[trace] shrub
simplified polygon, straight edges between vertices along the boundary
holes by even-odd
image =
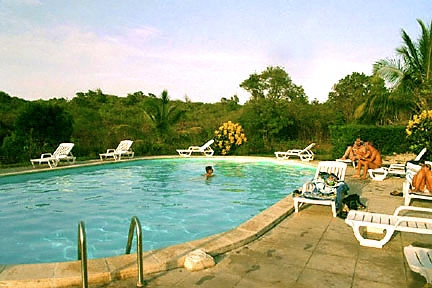
[[[425,147],[431,152],[432,132],[432,110],[423,110],[419,115],[414,115],[412,120],[409,120],[406,129],[407,137],[412,145],[410,147],[412,151],[419,151]]]
[[[247,141],[247,139],[244,133],[242,126],[240,124],[229,121],[222,124],[214,133],[215,137],[215,141],[216,147],[215,152],[222,155],[228,155],[233,153],[237,147],[241,145]]]

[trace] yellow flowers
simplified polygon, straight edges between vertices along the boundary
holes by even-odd
[[[215,142],[219,151],[220,149],[220,154],[225,155],[232,153],[236,148],[247,141],[247,139],[244,133],[242,126],[240,124],[229,121],[224,123],[214,132],[215,138]]]
[[[422,147],[429,147],[432,142],[432,110],[424,110],[419,114],[413,116],[412,120],[409,120],[406,128],[406,132],[407,136],[413,144],[412,148],[418,149],[422,149]]]

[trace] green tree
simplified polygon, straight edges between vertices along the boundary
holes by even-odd
[[[250,100],[245,104],[244,111],[241,121],[246,131],[254,131],[249,133],[250,145],[255,151],[259,153],[274,149],[273,144],[276,139],[296,139],[298,136],[298,131],[294,125],[295,115],[298,105],[308,105],[308,99],[302,87],[294,84],[288,74],[280,67],[270,67],[259,74],[255,73],[250,75],[249,78],[243,81],[239,86],[251,94]]]
[[[14,128],[14,124],[18,114],[21,109],[26,105],[27,101],[14,97],[9,96],[6,92],[0,91],[0,147],[4,138],[12,134]]]
[[[359,124],[382,125],[390,125],[399,123],[408,119],[411,116],[405,111],[407,111],[406,107],[409,106],[409,101],[407,101],[406,97],[401,97],[400,93],[390,93],[386,87],[383,79],[377,76],[369,77],[370,89],[366,100],[358,106],[355,112],[355,118]]]
[[[417,42],[413,41],[403,28],[401,34],[403,42],[402,46],[396,49],[397,54],[395,58],[383,59],[378,61],[374,64],[373,71],[385,80],[391,86],[392,90],[409,98],[411,106],[418,112],[427,109],[431,106],[432,90],[432,22],[428,26],[424,24],[422,20],[416,19],[421,28],[421,34]]]
[[[248,135],[250,146],[258,150],[253,152],[262,152],[273,149],[273,143],[275,139],[283,137],[285,139],[295,139],[297,136],[297,130],[293,129],[294,119],[289,113],[288,102],[284,101],[279,101],[272,99],[257,99],[248,101],[245,105],[244,110],[240,120],[249,136]]]
[[[97,109],[103,104],[107,102],[107,95],[103,93],[101,89],[96,89],[96,91],[89,90],[89,91],[85,93],[83,92],[78,92],[77,91],[76,96],[73,100],[83,106],[85,105]]]
[[[29,139],[33,140],[31,141],[41,147],[48,145],[49,146],[58,146],[59,143],[69,141],[73,130],[73,121],[69,113],[67,113],[61,106],[40,101],[28,103],[25,108],[18,116],[15,123],[15,131],[18,135],[22,135]]]
[[[5,138],[2,144],[2,150],[5,154],[5,162],[10,163],[24,161],[41,153],[55,149],[60,143],[69,141],[73,130],[73,121],[71,116],[61,106],[47,102],[40,101],[28,102],[16,119],[13,133],[9,136]]]
[[[228,99],[224,97],[222,97],[220,103],[221,103],[230,107],[230,109],[234,110],[238,108],[239,103],[239,99],[237,95],[233,95],[230,99]]]
[[[355,112],[358,107],[367,100],[370,94],[371,88],[370,77],[362,73],[355,72],[342,79],[336,84],[333,86],[332,90],[329,94],[327,102],[333,107],[335,113],[342,115],[343,121],[346,123],[352,123],[355,119]]]
[[[307,103],[308,99],[304,91],[303,87],[295,85],[292,81],[287,72],[284,71],[281,67],[277,66],[275,67],[269,66],[264,71],[259,74],[251,74],[248,79],[244,80],[239,86],[250,93],[252,97],[251,100],[265,99],[282,100],[286,100],[292,102],[298,102]]]
[[[154,98],[153,101],[149,102],[149,109],[147,110],[147,114],[151,120],[154,124],[157,130],[162,134],[168,132],[169,128],[180,120],[185,111],[177,109],[177,106],[170,103],[170,99],[168,95],[168,90],[163,90],[160,98]]]

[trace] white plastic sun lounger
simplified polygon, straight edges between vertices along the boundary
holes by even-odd
[[[431,201],[432,199],[432,194],[428,194],[419,192],[413,192],[410,190],[411,184],[408,180],[405,180],[403,183],[403,189],[404,205],[406,206],[410,205],[411,201],[414,199],[428,200]]]
[[[339,162],[343,162],[348,164],[352,164],[353,168],[356,168],[356,161],[352,161],[351,159],[336,159],[335,161]]]
[[[100,160],[107,159],[111,157],[115,160],[115,161],[120,160],[123,155],[130,157],[128,158],[132,158],[134,157],[134,153],[131,149],[133,142],[132,140],[122,140],[116,149],[107,149],[106,153],[102,153],[98,155],[100,155]]]
[[[214,143],[214,139],[211,139],[203,145],[201,146],[191,146],[187,149],[178,149],[176,150],[179,155],[185,157],[190,157],[192,153],[200,153],[206,156],[213,156],[214,152],[214,151],[210,146]]]
[[[68,160],[66,161],[72,160],[73,164],[76,158],[72,155],[71,151],[74,146],[74,143],[61,143],[53,153],[47,153],[41,154],[41,158],[31,159],[30,161],[34,169],[36,163],[40,163],[38,164],[46,163],[48,164],[50,168],[56,167],[61,160]]]
[[[385,167],[381,167],[376,169],[369,169],[369,174],[372,180],[378,181],[382,181],[386,178],[388,174],[400,175],[405,175],[406,173],[406,169],[405,164],[393,163],[395,164],[390,164],[389,168]],[[426,152],[428,148],[423,148],[413,161],[419,161]]]
[[[432,218],[428,218],[408,216],[402,216],[398,214],[404,210],[410,211],[427,212],[431,213],[432,217],[432,209],[428,208],[407,206],[400,206],[395,211],[393,215],[366,212],[354,210],[350,210],[346,219],[345,222],[353,228],[354,234],[355,236],[362,246],[380,248],[388,242],[389,242],[395,231],[408,232],[422,234],[432,234]],[[385,233],[383,238],[380,240],[364,238],[360,232],[361,227],[370,228],[377,230],[381,230]]]
[[[405,169],[405,164],[392,164],[388,167],[382,167],[374,169],[369,169],[368,171],[370,176],[372,180],[378,181],[382,181],[386,178],[388,174],[401,175],[401,176],[406,174]]]
[[[282,151],[274,152],[277,159],[284,160],[289,159],[289,157],[293,156],[295,157],[299,157],[301,161],[310,161],[314,159],[314,154],[311,149],[316,145],[316,143],[312,143],[303,149],[291,149],[286,151]]]
[[[347,167],[347,163],[332,161],[322,161],[318,163],[318,164],[314,178],[314,180],[318,179],[320,172],[334,173],[338,177],[339,181],[344,181],[345,176]],[[309,204],[326,205],[331,206],[332,210],[333,217],[337,216],[336,202],[335,199],[317,199],[307,198],[300,195],[293,197],[295,213],[299,213],[299,208],[305,203]]]
[[[404,247],[404,251],[405,257],[409,266],[411,270],[421,275],[426,278],[427,283],[432,283],[432,249],[417,247],[411,245]]]
[[[419,192],[413,192],[411,191],[413,178],[418,171],[420,170],[421,166],[413,163],[408,162],[406,168],[406,179],[403,183],[403,189],[404,205],[406,206],[410,205],[411,201],[414,199],[428,200],[432,200],[432,194],[430,194]],[[432,164],[431,162],[427,161],[424,162],[427,164]]]

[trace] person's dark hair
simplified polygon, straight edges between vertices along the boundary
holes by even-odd
[[[205,168],[206,172],[211,171],[209,170],[213,170],[212,166],[206,166]]]

